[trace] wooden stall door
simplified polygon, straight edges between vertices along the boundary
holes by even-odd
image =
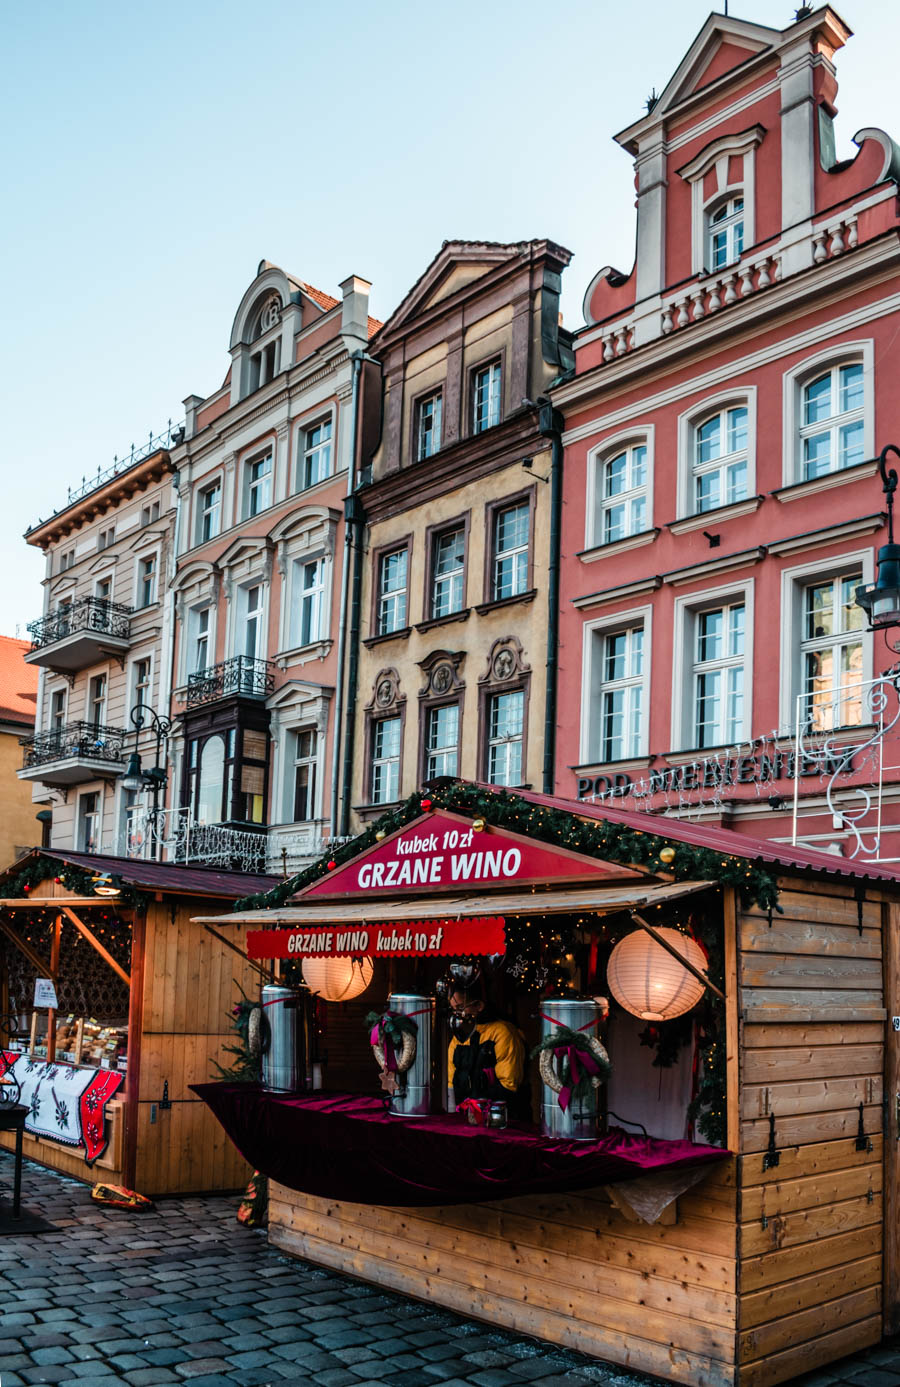
[[[883,1324],[885,1336],[900,1333],[900,1030],[894,1028],[900,1024],[900,905],[890,904],[883,907],[883,931],[884,991],[887,1014],[885,1041],[884,1194]]]

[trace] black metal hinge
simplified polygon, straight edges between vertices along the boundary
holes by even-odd
[[[769,1118],[769,1140],[767,1149],[763,1157],[762,1168],[764,1172],[779,1165],[780,1161],[780,1152],[777,1150],[775,1142],[775,1117],[774,1113],[770,1113]]]

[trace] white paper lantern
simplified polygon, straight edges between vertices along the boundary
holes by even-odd
[[[663,1021],[682,1015],[698,1003],[704,992],[704,985],[643,929],[638,929],[618,942],[611,953],[608,966],[609,987],[619,1004],[631,1013],[647,1021]],[[684,958],[703,971],[706,967],[706,959],[702,949],[694,940],[674,929],[660,928],[657,932]]]
[[[302,975],[312,993],[320,996],[327,1001],[345,1001],[356,997],[368,987],[372,979],[374,968],[372,959],[367,956],[360,958],[341,957],[333,958],[305,958],[302,963]]]

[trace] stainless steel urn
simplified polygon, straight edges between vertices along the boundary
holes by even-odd
[[[389,1111],[394,1114],[409,1117],[427,1116],[431,1109],[431,1051],[433,998],[414,994],[392,994],[388,999],[388,1010],[412,1017],[417,1028],[417,1042],[415,1058],[411,1067],[402,1074],[397,1074],[397,1088],[392,1096]]]
[[[295,1092],[305,1088],[306,1064],[304,1038],[304,1011],[301,999],[295,989],[275,984],[263,985],[261,996],[262,1008],[263,1059],[262,1064],[263,1086],[270,1091]]]
[[[559,1103],[559,1094],[542,1084],[542,1134],[547,1137],[578,1141],[593,1141],[597,1139],[597,1121],[598,1113],[597,1090],[592,1086],[588,1096],[580,1100],[573,1098],[564,1112]],[[545,999],[542,1003],[542,1042],[559,1031],[555,1023],[591,1037],[596,1035],[596,1026],[600,1013],[598,1005],[592,999]]]

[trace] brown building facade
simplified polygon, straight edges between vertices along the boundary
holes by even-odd
[[[352,805],[362,819],[402,799],[427,780],[446,774],[508,785],[540,784],[545,716],[549,557],[551,550],[551,442],[541,431],[543,391],[571,364],[569,341],[559,322],[559,284],[570,252],[546,240],[505,245],[448,241],[369,346],[384,372],[381,440],[371,454],[371,480],[358,494],[368,527],[361,571],[359,676],[352,758]]]

